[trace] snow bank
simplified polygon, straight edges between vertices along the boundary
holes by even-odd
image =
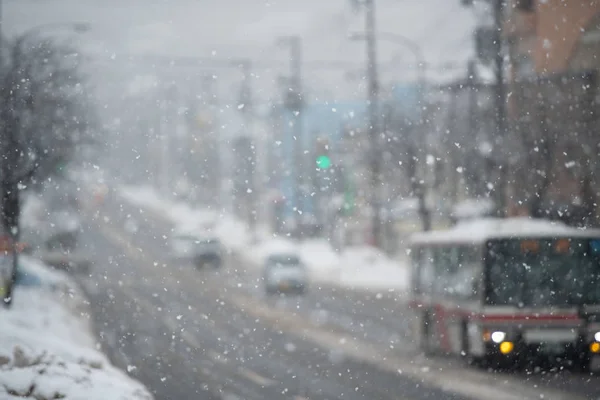
[[[142,385],[111,365],[108,359],[97,349],[96,341],[91,329],[91,323],[85,298],[68,276],[60,272],[51,270],[33,259],[24,257],[22,261],[23,273],[36,277],[40,284],[26,287],[18,286],[12,308],[0,310],[0,395],[0,399],[33,398],[40,400],[57,398],[98,400],[125,399],[152,399],[151,395]]]
[[[119,194],[131,203],[138,205],[156,209],[165,206],[165,200],[161,197],[155,189],[150,186],[121,186],[119,189]]]
[[[346,249],[341,255],[340,264],[340,274],[338,278],[341,284],[346,287],[380,290],[387,289],[396,289],[405,290],[408,288],[409,276],[409,269],[407,263],[391,259],[376,248],[365,246],[359,246]]]
[[[255,246],[248,246],[242,254],[245,259],[258,268],[263,265],[265,259],[269,254],[289,252],[298,254],[307,267],[311,280],[315,283],[324,283],[357,289],[374,290],[397,289],[402,291],[408,287],[409,277],[408,267],[406,263],[391,259],[377,249],[368,246],[350,247],[338,254],[326,240],[312,240],[296,242],[286,238],[272,238],[262,242]]]
[[[310,240],[299,243],[300,255],[304,261],[312,270],[314,274],[323,274],[335,269],[340,266],[340,258],[338,254],[326,240]]]
[[[250,244],[251,236],[247,226],[239,220],[231,216],[223,215],[219,215],[216,221],[214,232],[220,239],[224,246],[233,251],[240,251]]]
[[[262,266],[269,255],[283,253],[299,254],[299,249],[296,243],[286,238],[280,238],[274,237],[262,241],[255,245],[250,245],[245,248],[242,254],[245,259],[247,259],[257,266]]]
[[[195,208],[181,201],[171,200],[161,197],[155,189],[149,186],[123,186],[119,188],[119,192],[124,199],[132,204],[160,213],[165,216],[176,225],[175,229],[179,231],[205,233],[212,233],[219,237],[226,247],[233,250],[240,250],[247,246],[250,240],[250,234],[246,225],[234,217],[221,214],[213,210]]]
[[[378,290],[389,289],[404,289],[408,287],[408,268],[405,263],[391,259],[372,247],[351,247],[338,254],[326,240],[320,239],[297,242],[286,237],[278,237],[267,234],[260,235],[258,243],[252,243],[249,229],[245,223],[231,216],[218,214],[213,211],[196,209],[184,203],[161,198],[154,189],[147,187],[121,187],[120,192],[126,200],[133,204],[165,214],[179,229],[205,231],[207,226],[201,227],[208,221],[213,221],[214,225],[208,229],[218,236],[225,247],[239,253],[245,260],[249,261],[248,265],[258,269],[262,267],[266,258],[269,254],[285,252],[297,253],[306,265],[312,281],[357,288]]]

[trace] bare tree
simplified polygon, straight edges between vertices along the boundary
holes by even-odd
[[[19,222],[21,210],[21,191],[34,182],[43,180],[54,174],[73,157],[79,145],[89,138],[94,120],[90,105],[90,97],[79,69],[80,56],[73,46],[40,37],[33,38],[29,35],[20,38],[11,44],[9,62],[2,77],[0,119],[0,147],[0,222],[4,232],[11,236],[13,260],[11,273],[5,288],[5,304],[10,304],[13,294],[13,286],[17,276],[18,256],[15,246],[19,239]]]
[[[423,231],[431,230],[431,213],[426,204],[426,188],[424,173],[424,167],[428,151],[427,148],[426,138],[421,135],[414,122],[407,116],[399,112],[394,113],[391,108],[388,108],[387,125],[389,130],[388,135],[390,139],[386,145],[388,156],[394,166],[403,170],[407,181],[409,182],[410,196],[418,199],[418,211],[423,227]]]

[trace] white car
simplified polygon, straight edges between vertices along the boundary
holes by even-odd
[[[263,274],[263,280],[267,294],[280,293],[295,293],[300,294],[304,293],[308,285],[308,276],[306,268],[298,256],[293,253],[279,253],[268,256],[265,262]]]

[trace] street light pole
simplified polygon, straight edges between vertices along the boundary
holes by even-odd
[[[301,210],[301,202],[302,198],[304,181],[303,176],[304,172],[303,137],[303,110],[304,102],[302,90],[302,39],[298,36],[288,36],[280,39],[280,42],[285,42],[290,48],[290,87],[285,95],[285,103],[288,109],[292,112],[294,120],[293,127],[293,154],[294,164],[292,176],[296,179],[293,188],[293,192],[294,204],[297,211]]]
[[[504,20],[505,0],[493,0],[493,10],[495,37],[494,43],[495,47],[495,54],[494,58],[495,70],[495,107],[496,111],[495,116],[496,133],[500,146],[503,145],[502,140],[507,132],[506,121],[506,109],[505,105],[506,97],[506,89],[504,83],[504,58],[502,34]],[[508,166],[505,159],[502,156],[499,167],[499,176],[494,189],[496,206],[500,217],[506,215],[506,198],[505,198],[507,171]]]
[[[370,150],[371,188],[371,197],[370,201],[372,217],[372,236],[373,244],[377,247],[382,247],[382,241],[381,235],[382,231],[381,222],[380,198],[381,184],[380,180],[381,170],[381,161],[379,145],[379,87],[377,67],[375,7],[375,0],[364,0],[365,12],[365,20],[368,82],[368,89],[369,101],[368,105],[369,123],[369,136],[371,144]]]
[[[378,32],[378,38],[404,46],[412,53],[415,59],[418,75],[417,79],[420,91],[419,102],[424,102],[424,94],[423,89],[425,88],[426,78],[426,72],[427,64],[421,48],[417,43],[403,36],[389,32]]]
[[[416,152],[422,151],[426,145],[426,134],[425,130],[424,119],[421,113],[425,105],[426,75],[426,69],[427,65],[421,49],[419,45],[413,41],[403,36],[388,32],[379,32],[378,37],[404,46],[413,53],[417,67],[418,94],[419,116],[420,120],[418,125],[420,130],[419,135],[421,142]],[[423,230],[427,231],[431,229],[431,214],[427,207],[424,184],[417,179],[413,179],[413,191],[416,195],[418,199],[419,214],[421,215]],[[354,33],[349,35],[349,39],[356,40],[368,40],[368,33]],[[380,162],[380,157],[376,157],[376,162]],[[419,159],[424,159],[424,156],[420,156]]]
[[[378,33],[381,39],[382,38],[404,46],[410,50],[413,54],[417,65],[417,69],[419,117],[419,137],[421,142],[417,151],[422,153],[427,144],[426,139],[425,120],[422,113],[425,106],[426,76],[426,69],[427,65],[421,48],[417,43],[403,36],[387,32]],[[429,231],[431,228],[431,214],[427,206],[426,201],[425,185],[419,179],[413,179],[414,191],[417,196],[419,213],[421,215],[423,231]],[[417,159],[424,160],[425,156],[421,154]]]
[[[2,70],[4,65],[3,66],[4,60],[3,53],[4,45],[3,24],[3,0],[0,0],[0,76],[1,76],[3,72]],[[2,84],[0,82],[0,88]]]
[[[258,142],[258,138],[255,134],[253,121],[254,117],[253,114],[254,110],[252,97],[251,80],[252,63],[247,58],[236,62],[241,69],[243,74],[240,92],[239,103],[238,109],[242,112],[244,123],[245,134],[251,139],[250,143],[254,146],[254,152],[253,156],[254,162],[250,163],[251,171],[248,171],[248,182],[247,201],[246,208],[249,227],[252,234],[256,234],[257,218],[257,199],[259,195],[258,188],[260,181],[257,177],[259,156],[257,158],[257,152],[260,147]]]

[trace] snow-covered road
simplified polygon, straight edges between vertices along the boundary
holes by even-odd
[[[172,211],[167,203],[154,208],[113,196],[100,207],[90,209],[90,218],[97,227],[87,232],[86,247],[97,260],[86,288],[92,294],[101,333],[122,367],[134,365],[137,376],[162,398],[189,398],[201,393],[212,399],[303,399],[438,399],[594,399],[599,384],[588,376],[563,373],[531,375],[527,373],[495,374],[469,367],[460,359],[421,356],[411,335],[411,314],[399,290],[358,290],[332,285],[313,284],[303,297],[266,297],[260,284],[259,262],[249,262],[252,256],[260,262],[263,251],[291,244],[285,241],[248,246],[253,252],[244,252],[243,246],[226,257],[222,270],[198,269],[189,264],[173,261],[169,251],[169,234],[179,224],[170,215]],[[233,229],[223,241],[241,237],[243,231]],[[315,255],[323,251],[312,247]],[[310,241],[302,245],[316,246]]]

